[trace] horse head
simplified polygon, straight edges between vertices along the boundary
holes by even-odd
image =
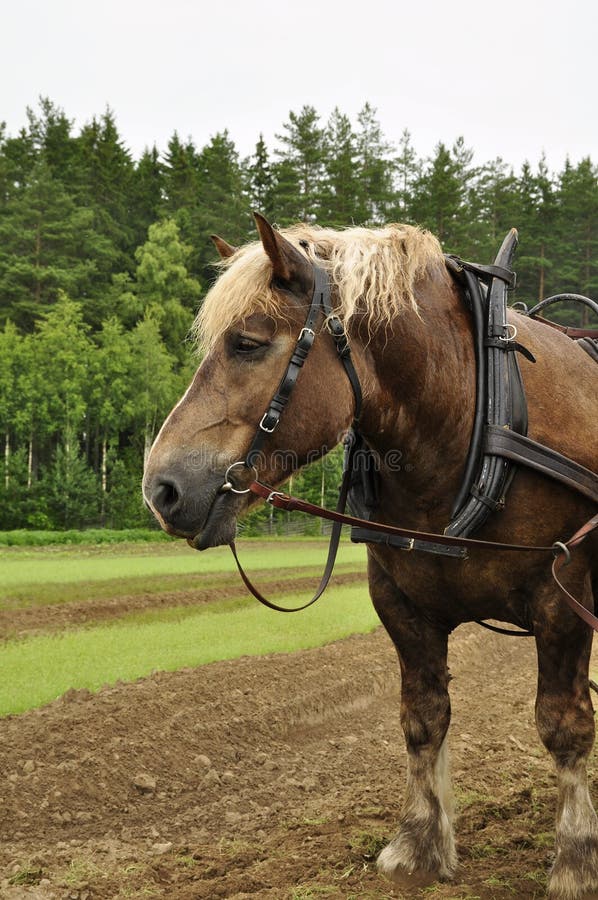
[[[167,418],[150,451],[142,484],[146,502],[166,532],[189,539],[198,550],[232,541],[238,516],[249,507],[249,495],[240,493],[254,469],[243,464],[257,428],[285,370],[313,297],[314,271],[309,249],[282,236],[262,216],[255,214],[260,242],[238,251],[218,237],[212,238],[224,262],[224,272],[207,297],[197,325],[207,352],[189,388]],[[329,451],[338,443],[352,418],[353,394],[338,363],[334,342],[324,327],[324,318],[321,314],[316,325],[317,336],[308,363],[301,371],[287,410],[275,432],[267,435],[262,453],[252,461],[261,478],[272,484],[280,484],[297,468]]]

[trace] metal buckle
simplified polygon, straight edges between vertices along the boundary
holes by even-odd
[[[265,500],[265,502],[269,503],[273,503],[273,498],[277,496],[282,497],[286,496],[282,492],[278,491],[272,491]]]
[[[264,427],[264,422],[270,413],[266,412],[262,418],[259,424],[259,428],[266,433],[271,434],[275,430],[279,423],[279,419],[275,420],[274,425],[270,428]]]
[[[312,340],[315,339],[315,331],[312,329],[308,327],[303,327],[299,335],[298,340],[300,342],[303,338],[304,334],[310,334],[312,338]]]
[[[408,552],[412,551],[414,548],[415,539],[414,538],[410,538],[409,540],[408,538],[408,545],[400,549],[404,550],[402,551]]]

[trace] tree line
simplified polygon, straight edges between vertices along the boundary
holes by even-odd
[[[174,132],[164,152],[153,146],[135,160],[118,131],[114,114],[109,109],[77,130],[62,108],[42,97],[36,110],[28,109],[26,127],[13,136],[0,124],[0,439],[4,462],[0,479],[0,529],[82,527],[95,524],[125,527],[147,523],[139,488],[144,456],[160,423],[186,385],[197,362],[187,339],[188,328],[214,275],[214,251],[208,236],[217,232],[235,245],[255,238],[250,210],[258,209],[281,227],[300,220],[336,227],[397,221],[421,224],[439,236],[445,250],[481,262],[491,261],[506,231],[514,225],[520,232],[517,299],[533,303],[559,290],[598,296],[598,168],[589,157],[551,173],[544,159],[534,166],[526,162],[518,172],[501,158],[478,164],[462,137],[449,146],[440,142],[429,157],[419,157],[406,130],[396,148],[387,141],[373,107],[367,103],[353,121],[337,108],[325,122],[311,105],[289,114],[272,149],[260,135],[252,155],[242,159],[227,131],[216,134],[201,148]],[[299,486],[313,500],[327,499],[337,480],[338,460],[305,473]],[[570,321],[583,322],[585,311],[571,310]]]

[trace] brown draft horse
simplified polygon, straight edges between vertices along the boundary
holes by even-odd
[[[374,519],[430,532],[442,532],[459,485],[470,438],[475,398],[475,366],[471,324],[458,287],[448,274],[439,245],[429,233],[409,226],[335,231],[302,225],[280,233],[256,214],[260,241],[238,250],[215,238],[225,269],[205,300],[196,328],[207,352],[188,390],[166,420],[151,450],[144,477],[144,497],[163,527],[201,549],[233,541],[237,519],[251,502],[250,495],[221,491],[228,465],[244,459],[258,424],[284,372],[312,297],[314,260],[329,272],[334,308],[343,321],[365,397],[360,430],[379,456],[381,488]],[[536,708],[537,731],[555,762],[558,784],[555,860],[549,883],[550,897],[576,900],[598,889],[598,823],[587,788],[586,763],[595,735],[588,681],[591,630],[559,600],[546,556],[525,552],[515,556],[475,549],[466,560],[437,556],[368,544],[368,577],[372,602],[397,649],[402,679],[401,720],[408,750],[409,776],[398,832],[378,858],[379,869],[399,883],[412,885],[453,876],[457,864],[446,743],[450,714],[446,644],[450,631],[467,620],[493,618],[533,629],[539,668]],[[536,357],[536,363],[520,360],[529,409],[529,436],[594,470],[598,443],[598,398],[595,362],[564,334],[513,312],[519,339]],[[278,428],[268,439],[260,461],[260,480],[278,486],[298,467],[335,446],[352,420],[353,394],[321,316],[312,350]],[[505,510],[494,513],[475,537],[534,545],[567,539],[595,512],[590,500],[534,471],[520,469],[509,490]],[[591,609],[598,585],[596,532],[581,545],[567,571],[567,584]],[[249,480],[250,472],[239,465],[230,473],[240,490]],[[401,453],[401,469],[385,462]]]

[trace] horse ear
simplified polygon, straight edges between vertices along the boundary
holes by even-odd
[[[211,235],[210,237],[222,259],[230,258],[232,256],[237,252],[237,248],[229,244],[217,235]]]
[[[313,277],[312,268],[307,260],[291,243],[272,227],[266,218],[259,213],[253,212],[254,217],[259,235],[264,248],[272,264],[274,276],[288,283],[298,282],[307,289]]]

